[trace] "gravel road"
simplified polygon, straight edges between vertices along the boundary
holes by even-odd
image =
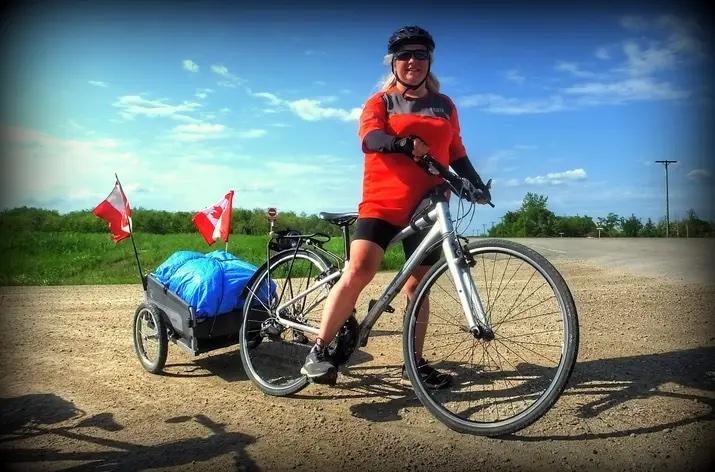
[[[5,468],[20,470],[156,469],[161,470],[544,470],[705,470],[714,461],[715,405],[715,286],[708,274],[691,277],[690,270],[674,269],[683,259],[683,248],[670,253],[655,241],[628,247],[602,240],[525,241],[552,259],[571,287],[579,311],[581,340],[578,364],[566,393],[549,413],[533,425],[512,436],[496,439],[457,434],[436,421],[400,383],[402,297],[395,302],[396,314],[382,316],[369,343],[340,374],[337,387],[311,386],[290,398],[265,397],[245,378],[237,346],[193,358],[171,345],[165,375],[153,375],[142,370],[132,349],[131,317],[144,296],[140,286],[0,287],[1,330],[0,452]],[[658,256],[655,266],[665,261],[670,270],[653,270],[654,261],[629,263],[630,254],[639,259],[637,250]],[[361,307],[385,285],[391,274],[380,274],[361,300]]]

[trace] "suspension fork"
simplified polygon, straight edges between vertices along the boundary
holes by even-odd
[[[470,272],[469,267],[462,252],[462,248],[458,239],[454,234],[453,226],[448,214],[447,203],[439,202],[436,207],[441,233],[451,235],[443,240],[442,245],[449,272],[453,279],[459,300],[463,310],[469,331],[479,338],[488,338],[493,337],[493,333],[477,289]]]

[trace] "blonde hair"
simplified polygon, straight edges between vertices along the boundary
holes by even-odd
[[[439,93],[440,89],[440,83],[434,73],[430,71],[426,81],[426,86],[429,91],[433,93]],[[391,69],[381,81],[381,90],[386,90],[397,85],[397,80]],[[384,64],[391,66],[393,60],[394,54],[388,54],[384,56]],[[433,61],[433,56],[430,52],[430,65]]]

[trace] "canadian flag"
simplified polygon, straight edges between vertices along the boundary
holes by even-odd
[[[121,185],[117,179],[114,188],[107,198],[102,202],[93,210],[93,214],[107,221],[114,242],[117,243],[131,235],[131,209],[127,198],[122,189]]]
[[[216,239],[221,239],[227,243],[229,239],[232,208],[232,201],[234,192],[232,189],[217,203],[202,210],[195,215],[192,220],[200,233],[209,245],[212,245]]]

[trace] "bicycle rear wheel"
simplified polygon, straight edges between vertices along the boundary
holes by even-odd
[[[324,275],[329,266],[324,259],[315,253],[303,249],[283,251],[273,256],[269,263],[259,268],[247,292],[240,335],[240,353],[245,372],[252,381],[265,393],[280,396],[292,394],[305,387],[309,381],[299,371],[315,340],[314,335],[292,328],[287,328],[280,324],[276,318],[277,310],[281,307],[280,317],[296,322],[316,327],[320,324],[324,301],[330,289],[329,283],[306,295],[293,300],[298,294],[313,285],[320,276]]]
[[[493,436],[507,434],[521,429],[537,420],[553,405],[563,391],[575,364],[578,345],[578,326],[576,308],[569,289],[560,274],[545,258],[529,248],[510,241],[487,240],[468,244],[468,250],[475,262],[470,271],[494,334],[493,340],[477,339],[469,330],[446,261],[442,260],[433,266],[418,287],[414,298],[407,307],[403,337],[406,369],[416,395],[432,414],[452,429],[462,432]],[[428,390],[417,373],[416,342],[420,331],[425,332],[423,354],[433,367],[452,376],[452,385],[442,390]],[[429,296],[429,313],[427,319],[419,319],[418,312]]]

